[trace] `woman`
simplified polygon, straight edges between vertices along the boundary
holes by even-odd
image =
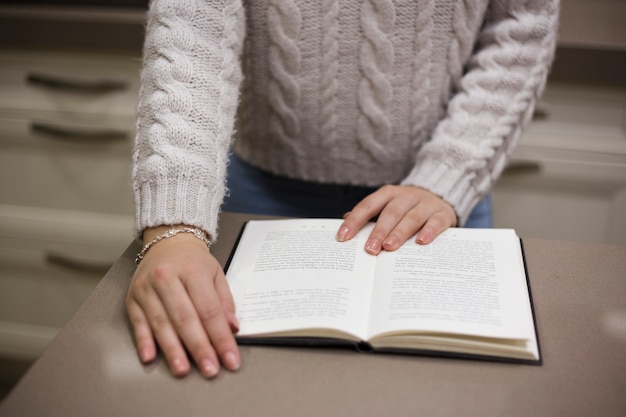
[[[240,356],[232,333],[237,331],[236,310],[221,268],[205,244],[217,236],[218,213],[227,193],[226,181],[229,152],[232,146],[226,209],[300,216],[339,216],[348,210],[336,238],[348,241],[371,218],[377,219],[365,249],[374,256],[383,250],[394,250],[416,232],[418,244],[427,244],[449,226],[466,226],[474,208],[488,209],[488,194],[508,159],[544,85],[555,48],[558,13],[558,0],[453,0],[443,1],[341,0],[303,1],[289,0],[153,0],[148,17],[133,176],[137,213],[137,232],[146,244],[125,301],[142,362],[154,360],[159,345],[174,375],[183,376],[191,369],[187,351],[203,375],[211,378],[219,372],[220,362],[231,371],[240,368]]]

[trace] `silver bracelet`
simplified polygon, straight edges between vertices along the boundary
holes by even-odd
[[[207,248],[211,248],[211,242],[208,238],[206,234],[200,229],[195,227],[184,227],[180,228],[172,228],[160,235],[156,237],[151,241],[145,244],[142,250],[138,254],[135,259],[135,264],[138,265],[144,257],[147,251],[155,244],[164,239],[170,238],[180,233],[191,233],[196,237],[204,242],[207,246]]]

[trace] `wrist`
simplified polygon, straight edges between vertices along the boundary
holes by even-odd
[[[162,240],[171,238],[181,234],[187,234],[193,236],[204,243],[209,250],[211,246],[211,242],[207,234],[199,228],[190,226],[183,225],[161,226],[151,228],[144,230],[143,237],[144,246],[135,259],[135,263],[138,265],[152,246],[158,243]]]

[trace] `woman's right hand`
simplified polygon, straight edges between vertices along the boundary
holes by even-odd
[[[238,331],[234,302],[221,266],[201,240],[188,233],[180,233],[151,246],[138,266],[131,281],[126,300],[126,307],[134,332],[138,354],[143,364],[155,360],[158,345],[165,357],[173,375],[180,377],[186,375],[191,368],[186,349],[203,375],[210,378],[218,374],[221,362],[229,370],[237,370],[240,365],[240,354],[233,334]],[[144,232],[144,241],[148,242],[172,227],[168,226],[148,229]]]

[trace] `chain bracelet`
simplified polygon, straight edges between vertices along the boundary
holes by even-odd
[[[208,238],[206,234],[200,229],[195,227],[184,227],[182,228],[172,228],[168,230],[164,233],[156,237],[152,240],[144,245],[143,249],[139,252],[135,259],[135,264],[138,265],[145,256],[148,250],[155,244],[164,239],[170,238],[180,233],[191,233],[196,237],[204,242],[207,246],[207,248],[211,248],[211,242]]]

